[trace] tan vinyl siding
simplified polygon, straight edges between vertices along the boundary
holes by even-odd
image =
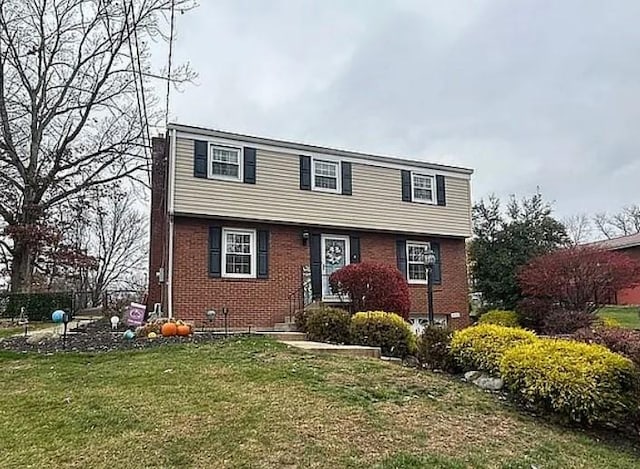
[[[339,227],[458,236],[470,236],[470,183],[466,178],[446,177],[446,206],[437,206],[401,201],[401,170],[359,163],[352,163],[353,196],[300,190],[299,173],[299,160],[297,155],[262,149],[257,149],[256,184],[250,184],[194,177],[193,156],[194,140],[178,137],[176,146],[174,213],[241,218]]]

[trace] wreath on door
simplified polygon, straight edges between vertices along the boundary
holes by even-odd
[[[327,248],[326,255],[326,260],[328,264],[335,265],[340,264],[343,260],[344,254],[343,249],[339,244],[334,244]]]

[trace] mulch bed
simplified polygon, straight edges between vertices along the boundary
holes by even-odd
[[[143,338],[136,338],[128,341],[122,337],[125,329],[121,328],[115,333],[111,331],[111,326],[108,320],[103,319],[79,328],[69,328],[70,334],[68,334],[65,347],[62,338],[46,338],[38,343],[30,344],[24,336],[7,338],[0,340],[0,350],[28,353],[33,352],[48,354],[60,352],[87,352],[91,353],[106,352],[117,350],[126,350],[145,349],[172,344],[202,344],[224,339],[224,335],[208,333],[199,333],[186,337],[158,337],[153,339]],[[72,321],[69,326],[75,325]]]

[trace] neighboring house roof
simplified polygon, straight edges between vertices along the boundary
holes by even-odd
[[[461,174],[470,175],[474,172],[472,169],[447,165],[430,163],[425,161],[403,158],[375,155],[359,152],[343,150],[306,144],[275,139],[252,136],[200,127],[174,123],[169,123],[168,128],[184,132],[189,132],[221,138],[240,140],[256,144],[261,144],[292,149],[307,152],[320,152],[331,155],[346,157],[361,158],[382,163],[392,164],[407,163],[413,166],[437,170],[443,170]]]
[[[619,237],[600,241],[592,243],[588,245],[597,246],[610,250],[617,250],[640,246],[640,233],[636,233],[636,234]]]

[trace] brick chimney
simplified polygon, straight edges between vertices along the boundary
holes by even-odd
[[[152,166],[151,189],[150,228],[149,263],[147,309],[151,311],[156,303],[161,303],[164,312],[166,309],[166,286],[167,247],[166,243],[168,232],[167,204],[168,190],[168,140],[163,137],[152,137]]]

